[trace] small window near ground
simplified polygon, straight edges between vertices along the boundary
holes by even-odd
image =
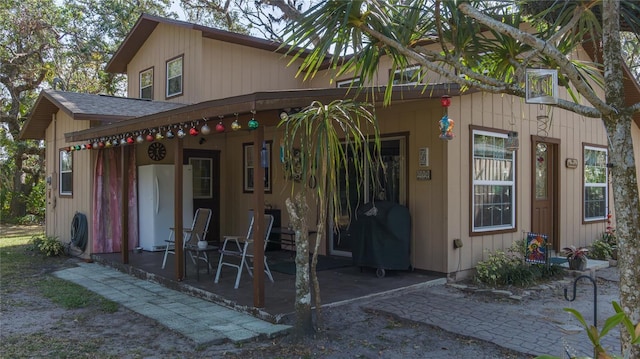
[[[167,60],[166,69],[167,74],[166,93],[166,97],[171,97],[183,94],[183,57],[181,56],[168,61]]]
[[[59,172],[60,177],[59,184],[60,182],[59,190],[61,196],[72,196],[73,180],[72,152],[67,152],[65,149],[60,152],[60,165]]]
[[[481,130],[472,130],[472,144],[473,152],[471,164],[472,186],[472,233],[482,232],[510,230],[515,229],[516,171],[515,151],[506,150],[505,143],[507,134]]]
[[[151,68],[140,72],[140,92],[139,97],[142,99],[153,99],[153,68]]]
[[[602,147],[590,146],[584,145],[584,174],[583,178],[584,184],[584,221],[597,221],[606,219],[608,211],[607,205],[608,203],[608,188],[607,183],[608,175],[607,160],[608,156],[607,149]]]

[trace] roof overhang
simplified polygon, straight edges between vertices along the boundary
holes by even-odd
[[[65,134],[65,139],[69,142],[92,140],[97,138],[115,136],[127,133],[133,133],[151,128],[158,128],[176,124],[193,122],[207,118],[227,117],[236,114],[256,113],[291,108],[303,108],[315,101],[326,103],[336,100],[345,99],[350,99],[363,102],[382,103],[385,87],[367,87],[359,91],[355,89],[337,88],[261,92],[207,101],[167,111],[80,131]],[[456,84],[440,84],[421,87],[409,86],[395,86],[392,95],[392,100],[394,104],[398,102],[432,98],[439,98],[444,95],[454,96],[461,95],[460,87]],[[271,119],[260,119],[260,124],[276,126],[279,120],[276,115]]]
[[[62,103],[50,93],[46,91],[41,91],[38,98],[32,108],[33,112],[29,116],[22,129],[19,135],[19,139],[44,139],[48,127],[53,119],[53,115],[61,110],[75,120],[82,120],[106,122],[116,122],[132,118],[135,116],[108,115],[85,113],[75,113],[69,109],[66,105]]]
[[[161,17],[148,14],[142,14],[111,59],[106,66],[106,71],[112,73],[126,73],[128,64],[160,23],[176,26],[202,32],[202,37],[259,49],[284,54],[289,53],[289,47],[281,43],[256,37],[227,31],[187,22],[178,20]],[[303,50],[303,56],[310,51]]]

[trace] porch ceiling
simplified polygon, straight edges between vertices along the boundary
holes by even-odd
[[[255,111],[256,113],[308,106],[312,101],[328,102],[341,99],[351,99],[359,101],[382,102],[385,87],[374,87],[358,92],[354,89],[338,88],[260,92],[215,100],[211,100],[166,111],[139,117],[89,129],[65,134],[65,138],[69,142],[84,141],[102,137],[106,137],[182,123],[200,120],[204,118],[216,119],[220,116],[228,117],[237,114],[246,114]],[[439,98],[443,95],[460,95],[460,87],[456,84],[440,84],[423,87],[405,86],[394,87],[392,98],[394,104],[402,101],[431,98]],[[267,116],[258,120],[266,126],[276,126],[279,120],[276,116]]]

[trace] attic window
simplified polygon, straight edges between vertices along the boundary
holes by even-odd
[[[183,93],[183,55],[178,57],[167,61],[166,66],[167,79],[166,84],[166,96],[167,98],[180,95]]]
[[[153,68],[150,68],[141,72],[140,71],[139,79],[140,91],[139,98],[144,99],[153,99]]]

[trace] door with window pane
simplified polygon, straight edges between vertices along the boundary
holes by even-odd
[[[194,211],[199,208],[211,208],[212,214],[206,239],[213,244],[220,242],[220,200],[219,196],[220,178],[220,151],[198,150],[188,149],[184,151],[184,164],[188,164],[192,166],[193,176],[193,205]]]
[[[558,229],[557,206],[558,192],[558,143],[550,141],[549,139],[534,138],[532,142],[532,170],[532,226],[531,231],[535,233],[546,234],[551,245],[554,250],[559,251],[559,242],[557,237]]]

